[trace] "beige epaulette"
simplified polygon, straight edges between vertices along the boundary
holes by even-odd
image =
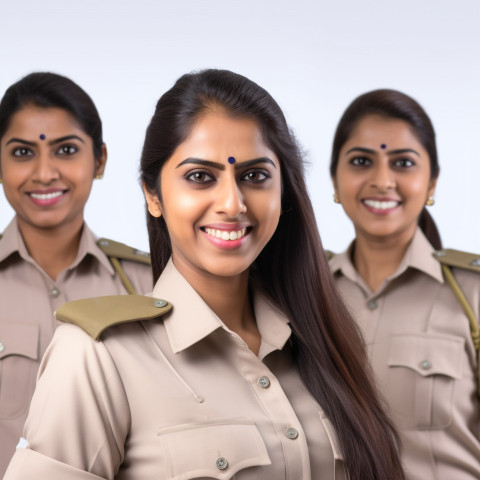
[[[444,249],[433,252],[433,256],[440,262],[444,277],[460,304],[469,321],[471,335],[476,351],[480,352],[480,328],[474,312],[469,302],[457,281],[451,268],[452,267],[463,269],[480,273],[480,257],[474,254],[448,249]],[[478,394],[480,397],[480,362],[478,368]]]
[[[59,307],[55,313],[55,316],[57,320],[77,325],[90,335],[94,340],[98,340],[103,332],[107,329],[112,326],[136,321],[149,320],[162,316],[172,309],[172,305],[168,302],[164,300],[140,295],[117,295],[111,296],[96,297],[68,302]]]
[[[475,272],[480,273],[480,255],[455,250],[451,249],[443,249],[437,251],[433,253],[434,257],[443,265],[464,269],[470,270]]]
[[[147,265],[151,265],[151,261],[150,254],[133,248],[119,242],[104,238],[97,240],[97,244],[102,251],[106,254],[115,270],[119,276],[125,288],[130,295],[135,295],[137,293],[121,265],[120,260],[128,260],[142,263]]]
[[[97,242],[97,244],[100,248],[109,258],[112,257],[120,259],[134,261],[146,264],[151,266],[150,254],[133,248],[125,244],[108,239],[104,238],[100,238]]]

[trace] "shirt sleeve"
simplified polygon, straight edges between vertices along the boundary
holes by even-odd
[[[92,478],[113,479],[123,460],[125,439],[129,429],[130,419],[128,403],[122,383],[114,363],[103,343],[95,341],[79,328],[66,323],[58,328],[41,364],[37,385],[24,430],[24,436],[28,445],[25,450],[18,447],[4,480],[33,478],[31,468],[37,465],[36,478],[88,479]],[[46,475],[37,475],[43,468]]]

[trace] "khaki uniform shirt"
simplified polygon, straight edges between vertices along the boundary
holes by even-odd
[[[173,310],[161,318],[113,326],[104,332],[98,343],[76,326],[67,323],[59,327],[43,361],[38,384],[25,428],[26,448],[18,448],[4,480],[38,478],[59,479],[129,479],[133,480],[194,479],[278,480],[345,479],[343,462],[332,427],[319,406],[303,385],[293,364],[288,344],[291,331],[286,319],[259,294],[255,295],[254,312],[262,338],[259,356],[255,355],[240,337],[226,327],[170,262],[155,287],[152,296],[165,299],[173,304]]]
[[[59,274],[54,282],[35,262],[29,254],[14,219],[6,229],[0,241],[0,479],[4,472],[19,440],[28,411],[29,404],[34,391],[36,377],[40,361],[53,335],[57,323],[52,313],[64,302],[87,297],[127,293],[106,256],[95,243],[95,237],[85,224],[83,231],[76,260],[69,268]],[[125,272],[137,290],[142,293],[150,291],[153,283],[151,269],[148,265],[127,261],[122,261]]]
[[[331,259],[330,264],[345,302],[361,328],[379,388],[386,400],[391,414],[401,434],[403,442],[403,457],[407,478],[418,480],[480,480],[480,405],[477,390],[476,373],[478,362],[470,332],[469,322],[451,288],[443,279],[440,263],[432,256],[434,250],[421,231],[418,229],[397,271],[383,283],[377,292],[373,292],[356,271],[351,260],[351,246],[346,252]],[[454,275],[473,308],[476,318],[480,318],[480,275],[467,270],[453,269]]]

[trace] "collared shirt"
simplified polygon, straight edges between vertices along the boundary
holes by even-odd
[[[28,252],[17,225],[15,218],[6,229],[0,241],[0,478],[4,472],[19,440],[33,393],[39,364],[57,325],[53,313],[62,304],[67,301],[101,295],[125,294],[126,291],[107,257],[95,243],[96,239],[86,225],[83,226],[77,257],[71,266],[60,273],[54,282],[36,263]],[[151,269],[148,265],[122,260],[122,266],[137,291],[144,293],[150,291],[153,283]]]
[[[154,289],[153,296],[167,300],[173,304],[172,311],[159,319],[113,326],[104,332],[100,341],[96,342],[76,326],[68,324],[60,326],[44,358],[38,383],[25,429],[27,448],[18,449],[4,480],[29,478],[37,472],[50,479],[124,479],[146,480],[214,478],[219,479],[256,480],[345,479],[343,462],[332,426],[317,403],[304,386],[293,363],[288,341],[291,331],[286,318],[258,292],[254,295],[254,311],[261,338],[259,356],[255,355],[238,335],[228,329],[169,261]]]
[[[390,413],[403,437],[403,458],[408,478],[422,480],[471,480],[480,478],[480,403],[477,394],[477,380],[478,358],[474,348],[468,320],[450,287],[443,279],[440,263],[432,256],[434,250],[419,228],[397,270],[374,293],[357,272],[351,260],[352,244],[347,251],[332,258],[330,264],[342,296],[362,331],[379,388],[387,402]],[[480,318],[480,275],[466,270],[453,269],[457,280],[475,312],[476,319]]]

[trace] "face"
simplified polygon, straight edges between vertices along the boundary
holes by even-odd
[[[416,137],[408,123],[402,120],[382,117],[377,115],[368,115],[359,121],[352,133],[340,151],[336,176],[333,180],[336,193],[345,211],[354,224],[357,236],[364,236],[382,241],[400,235],[409,240],[415,232],[419,216],[429,196],[433,195],[436,181],[430,179],[430,165],[428,153]]]
[[[146,196],[149,212],[156,217],[163,215],[171,239],[173,262],[187,280],[192,275],[234,276],[245,273],[275,232],[281,211],[281,176],[279,160],[265,144],[257,124],[249,119],[232,119],[225,114],[212,112],[202,117],[196,122],[187,139],[180,144],[161,170],[161,201],[146,190]]]
[[[0,141],[0,172],[6,197],[16,213],[20,228],[27,224],[35,228],[48,229],[81,225],[83,221],[83,210],[91,189],[93,178],[104,171],[107,150],[103,148],[102,158],[94,159],[92,140],[69,113],[60,108],[45,108],[29,105],[18,111],[12,116],[9,127]]]

